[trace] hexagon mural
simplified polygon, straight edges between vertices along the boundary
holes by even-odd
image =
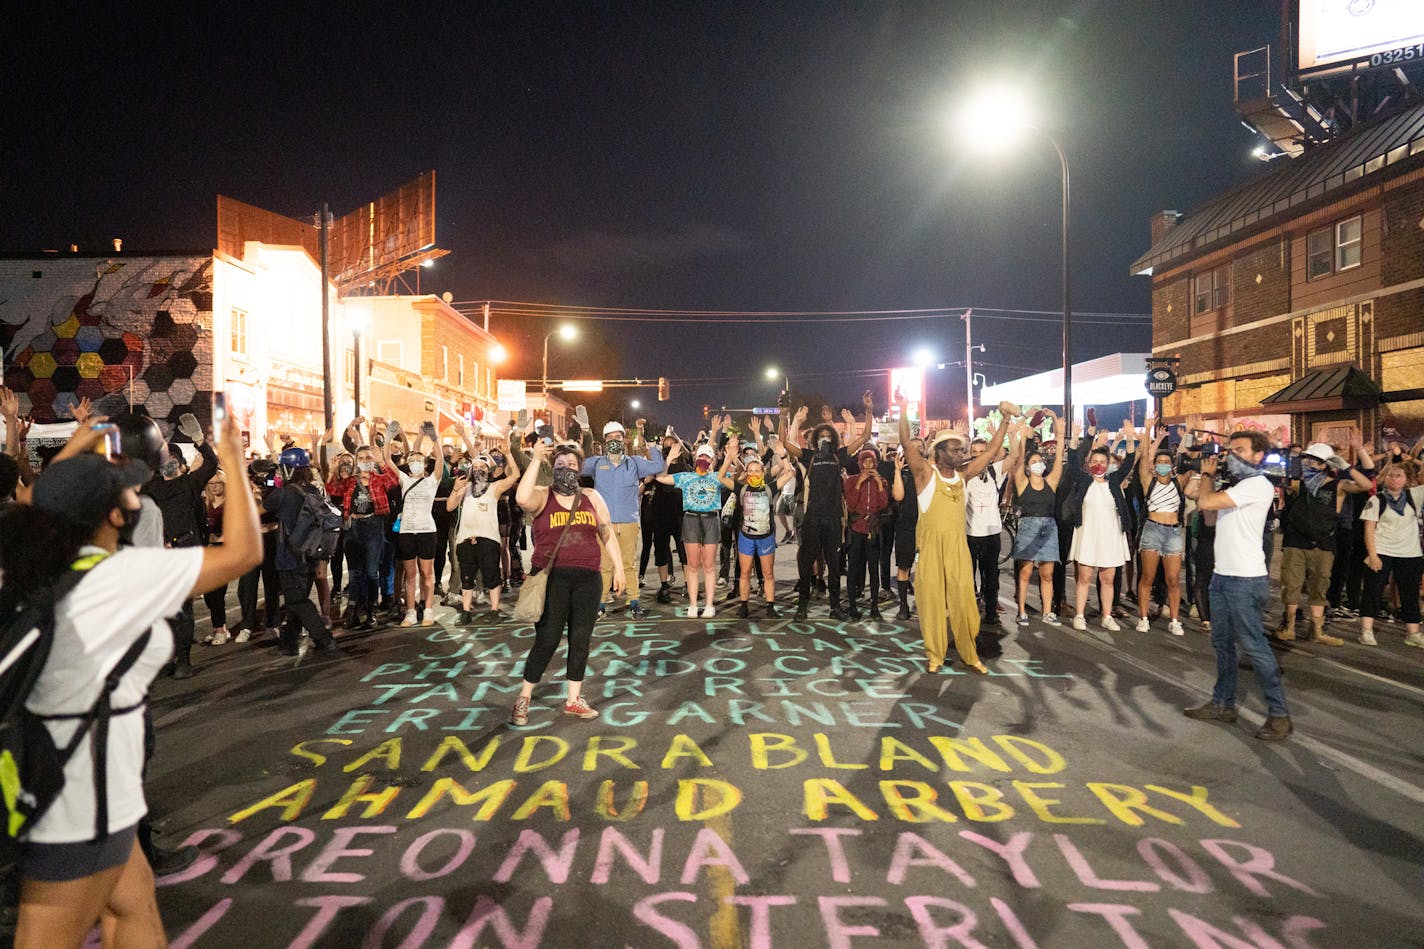
[[[212,363],[193,352],[212,325],[213,258],[206,256],[114,259],[105,267],[77,261],[68,271],[47,267],[43,284],[26,280],[22,292],[0,296],[0,341],[10,359],[3,381],[21,396],[21,408],[40,422],[63,421],[81,395],[95,401],[99,411],[115,411],[127,405],[130,397],[161,421],[175,423],[180,409],[205,405],[212,389]]]

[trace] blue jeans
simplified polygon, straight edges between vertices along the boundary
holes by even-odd
[[[1212,697],[1212,703],[1225,708],[1235,707],[1237,673],[1238,669],[1237,648],[1247,657],[1262,688],[1270,715],[1280,717],[1288,715],[1279,666],[1265,638],[1263,614],[1268,588],[1268,577],[1237,577],[1214,574],[1211,580],[1209,591],[1212,628],[1211,641],[1217,657],[1217,678]]]

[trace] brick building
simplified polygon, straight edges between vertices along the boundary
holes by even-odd
[[[1175,421],[1195,412],[1216,420],[1231,412],[1241,422],[1269,431],[1288,424],[1294,442],[1310,441],[1335,428],[1354,427],[1373,442],[1387,425],[1412,438],[1424,433],[1424,105],[1398,112],[1294,158],[1272,163],[1258,178],[1215,197],[1185,216],[1165,210],[1151,220],[1151,247],[1131,271],[1152,278],[1154,357],[1178,357],[1179,392],[1165,401],[1164,413]]]

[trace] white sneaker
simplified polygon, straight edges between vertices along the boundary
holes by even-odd
[[[1404,645],[1419,648],[1424,648],[1424,633],[1417,632],[1412,634],[1407,635],[1404,641]]]
[[[696,618],[699,614],[699,609],[695,603],[688,606],[684,612],[683,616],[690,618]]]
[[[1087,630],[1086,618],[1080,614],[1075,616],[1072,622],[1073,629],[1083,631]]]
[[[719,577],[716,583],[717,588],[722,588],[726,587],[728,582],[725,577]]]
[[[1168,623],[1168,630],[1171,635],[1176,636],[1184,636],[1184,629],[1180,621],[1175,618]]]
[[[707,604],[702,610],[700,616],[705,619],[709,619],[715,617],[716,611],[712,604]]]
[[[399,626],[402,627],[413,627],[416,623],[416,612],[413,610],[408,610],[405,614],[403,619]]]
[[[1110,615],[1105,615],[1102,620],[1102,627],[1111,631],[1120,631],[1121,627]]]
[[[436,622],[433,613],[433,608],[425,613],[424,617],[419,624],[424,627],[430,627],[434,626]]]
[[[1140,617],[1136,625],[1135,630],[1141,633],[1149,632],[1151,627],[1150,624],[1150,620],[1146,617]]]
[[[1056,627],[1060,627],[1062,623],[1056,613],[1049,612],[1043,615],[1042,619],[1045,624]]]
[[[216,646],[228,643],[231,639],[227,629],[221,629],[212,635],[209,640],[210,644]]]
[[[1372,630],[1362,630],[1358,641],[1363,645],[1370,646],[1377,646],[1378,644]]]
[[[239,631],[234,639],[234,643],[242,644],[247,643],[251,637],[251,630],[244,628]]]

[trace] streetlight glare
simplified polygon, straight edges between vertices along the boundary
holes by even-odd
[[[640,400],[635,399],[630,401],[630,406],[633,410],[637,410],[641,408],[641,404]]]
[[[765,377],[769,380],[777,380],[781,375],[780,370],[775,367],[768,367],[765,371]]]
[[[565,324],[558,331],[560,337],[566,341],[573,341],[577,336],[577,330],[573,325]]]
[[[1016,144],[1033,125],[1034,119],[1026,98],[1020,91],[1012,88],[992,88],[983,90],[972,97],[961,113],[961,128],[965,139],[977,149],[988,151],[1004,151]]]
[[[913,353],[913,360],[916,366],[923,368],[928,368],[936,362],[936,358],[933,352],[927,348],[922,347]]]
[[[488,357],[491,363],[497,365],[501,364],[508,358],[508,353],[505,347],[501,344],[495,343],[488,349]]]

